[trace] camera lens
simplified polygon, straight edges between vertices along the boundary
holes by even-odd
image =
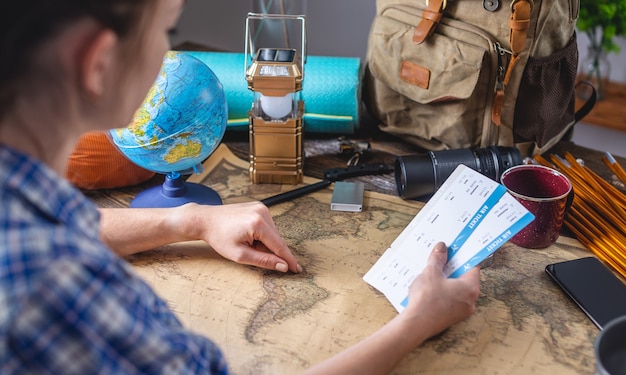
[[[522,164],[522,158],[518,149],[514,147],[491,146],[486,148],[473,149],[459,149],[439,151],[430,151],[425,154],[418,155],[402,156],[397,157],[395,163],[395,176],[398,195],[405,199],[421,197],[435,192],[461,163],[498,182],[502,172],[512,166]]]

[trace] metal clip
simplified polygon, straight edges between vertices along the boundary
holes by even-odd
[[[506,53],[510,54],[508,55],[513,55],[513,52],[502,47],[500,43],[498,42],[494,42],[494,50],[501,56],[502,56]]]
[[[363,154],[371,149],[371,145],[369,141],[353,141],[349,140],[344,137],[339,137],[339,145],[340,153],[345,154],[351,153],[352,155],[346,164],[349,166],[354,166],[358,164],[360,158]]]
[[[494,48],[498,56],[498,66],[496,80],[495,91],[504,90],[504,81],[505,69],[503,60],[502,56],[506,53],[513,54],[507,50],[502,48],[498,41],[494,43]]]

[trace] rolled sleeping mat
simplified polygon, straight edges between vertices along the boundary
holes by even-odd
[[[304,102],[305,113],[303,119],[303,124],[305,132],[352,134],[358,128],[361,97],[361,84],[362,72],[359,58],[345,57],[308,56],[304,68],[304,77],[301,97]],[[247,130],[249,121],[248,114],[252,106],[254,95],[252,91],[248,89],[244,71],[245,53],[194,51],[184,51],[205,63],[216,75],[224,87],[228,108],[228,129],[239,130]]]

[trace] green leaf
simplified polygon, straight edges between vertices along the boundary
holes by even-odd
[[[577,21],[577,28],[581,31],[585,32],[592,38],[596,28],[600,28],[601,33],[600,44],[605,51],[610,52],[618,52],[620,48],[618,44],[614,41],[615,37],[622,36],[626,36],[626,0],[580,0],[580,8],[579,17]]]

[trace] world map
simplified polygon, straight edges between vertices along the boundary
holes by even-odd
[[[305,270],[302,274],[284,274],[236,264],[222,258],[202,242],[179,243],[130,257],[129,261],[166,301],[189,329],[209,337],[223,349],[233,374],[294,374],[339,352],[374,332],[397,314],[385,297],[361,279],[423,205],[388,195],[366,192],[363,213],[330,211],[329,207],[332,190],[326,189],[273,207],[271,212],[279,230]],[[429,340],[411,353],[398,365],[392,374],[591,374],[594,364],[592,345],[598,330],[543,272],[546,264],[590,255],[576,240],[563,237],[555,245],[543,250],[528,250],[507,243],[495,253],[493,264],[481,271],[481,292],[477,311],[472,317]],[[223,145],[204,163],[205,173],[189,177],[191,181],[206,184],[217,191],[227,204],[263,198],[281,192],[281,186],[265,184],[255,185],[249,182],[247,163],[237,158]]]

